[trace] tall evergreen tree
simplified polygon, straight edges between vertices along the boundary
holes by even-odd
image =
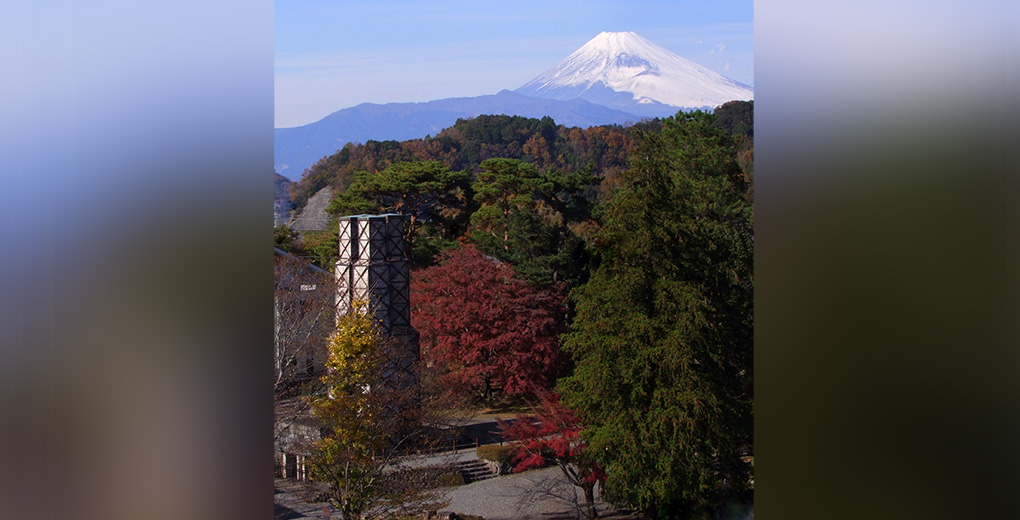
[[[696,112],[664,120],[660,134],[646,133],[629,170],[622,175],[623,188],[601,213],[602,228],[594,240],[601,263],[588,282],[572,293],[577,313],[564,345],[577,364],[573,375],[560,383],[566,402],[585,418],[590,452],[607,471],[606,497],[636,506],[655,516],[684,518],[711,509],[725,492],[740,492],[748,479],[749,469],[740,456],[751,447],[752,407],[752,211],[747,180],[736,163],[733,137],[713,125],[712,115]]]

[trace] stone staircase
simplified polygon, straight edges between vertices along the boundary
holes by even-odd
[[[463,478],[466,484],[495,477],[497,475],[491,471],[490,467],[483,461],[475,459],[456,462],[456,468]]]

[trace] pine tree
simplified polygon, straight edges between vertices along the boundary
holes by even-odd
[[[453,172],[439,161],[420,161],[416,162],[398,162],[375,174],[364,171],[355,173],[353,182],[349,188],[335,198],[327,209],[331,214],[339,216],[366,213],[377,214],[387,212],[407,215],[408,221],[404,237],[408,250],[408,259],[419,265],[430,265],[439,249],[449,247],[466,223],[465,205],[467,201],[469,184],[467,172]]]
[[[531,164],[517,159],[486,159],[473,185],[474,199],[480,206],[471,216],[471,240],[479,249],[503,261],[513,264],[518,276],[543,286],[563,281],[574,283],[582,276],[583,262],[578,261],[582,240],[571,231],[571,226],[590,219],[589,203],[585,196],[586,190],[598,181],[587,169],[576,172],[565,172],[553,169],[541,173]]]

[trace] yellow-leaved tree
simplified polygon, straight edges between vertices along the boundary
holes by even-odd
[[[447,468],[425,467],[415,454],[427,450],[432,437],[425,425],[434,423],[428,418],[430,408],[424,405],[419,386],[412,378],[414,371],[400,364],[408,359],[407,349],[416,347],[393,340],[381,333],[364,302],[355,302],[350,312],[339,318],[335,333],[330,337],[323,392],[309,399],[315,417],[322,422],[321,439],[313,445],[312,478],[326,484],[329,497],[345,520],[359,520],[368,513],[381,517],[417,515],[424,511],[434,511],[443,506],[434,490],[436,477]]]

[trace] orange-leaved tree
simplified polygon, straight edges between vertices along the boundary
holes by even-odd
[[[544,392],[539,395],[540,402],[532,408],[531,417],[520,415],[511,423],[499,420],[499,424],[504,436],[513,441],[515,466],[514,472],[540,467],[550,463],[556,464],[570,483],[582,489],[585,499],[584,516],[590,519],[597,517],[594,495],[596,485],[605,481],[606,475],[601,465],[585,456],[586,445],[580,437],[583,426],[576,413],[560,402],[560,396],[554,392]]]

